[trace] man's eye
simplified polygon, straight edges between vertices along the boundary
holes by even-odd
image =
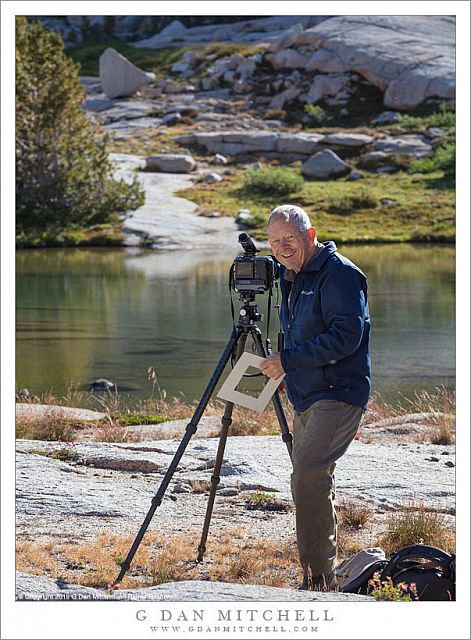
[[[279,240],[270,240],[270,242],[272,245],[280,243],[279,242]]]

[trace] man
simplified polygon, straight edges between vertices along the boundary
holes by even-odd
[[[300,589],[327,590],[335,588],[334,570],[337,552],[337,519],[334,505],[335,493],[334,469],[337,461],[345,452],[356,434],[367,405],[370,392],[370,361],[368,348],[370,328],[366,278],[359,268],[337,251],[334,242],[319,243],[306,211],[297,206],[283,205],[271,211],[268,224],[269,243],[276,259],[280,264],[280,284],[282,292],[281,322],[285,337],[284,349],[279,353],[274,353],[264,360],[260,369],[266,375],[275,379],[284,373],[288,397],[295,410],[293,426],[293,467],[291,487],[296,508],[296,525],[298,550],[304,576]]]

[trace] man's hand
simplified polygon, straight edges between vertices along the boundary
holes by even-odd
[[[263,374],[271,378],[275,379],[281,377],[285,372],[282,366],[281,361],[281,357],[279,353],[274,353],[269,356],[261,363],[260,368]]]

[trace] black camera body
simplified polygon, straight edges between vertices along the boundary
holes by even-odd
[[[255,256],[258,251],[249,235],[245,233],[239,235],[239,242],[244,249],[245,254],[236,258],[233,263],[232,280],[232,288],[240,293],[263,293],[271,289],[278,276],[278,271],[276,263],[271,256]]]

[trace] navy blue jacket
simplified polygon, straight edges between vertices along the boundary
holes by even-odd
[[[280,264],[280,284],[282,293],[281,322],[285,337],[284,349],[281,353],[281,361],[286,374],[285,380],[289,399],[297,412],[302,412],[318,400],[329,399],[340,400],[355,406],[366,408],[370,392],[370,367],[369,345],[370,321],[368,305],[366,277],[358,267],[338,252],[334,242],[326,242],[323,249],[296,275],[292,283],[284,278],[286,269]]]

